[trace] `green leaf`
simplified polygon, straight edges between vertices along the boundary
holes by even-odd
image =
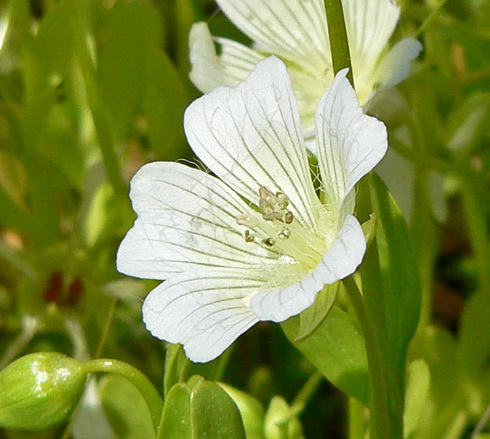
[[[191,397],[191,393],[188,387],[182,383],[178,383],[172,387],[166,396],[165,403],[159,428],[157,439],[192,439],[190,411]]]
[[[186,143],[183,132],[182,121],[184,110],[187,103],[186,92],[179,74],[166,54],[156,49],[149,54],[148,67],[148,81],[143,105],[148,125],[148,135],[151,147],[158,155],[167,160],[176,159],[183,156],[186,147]]]
[[[461,322],[458,347],[459,361],[461,370],[478,383],[484,371],[489,369],[490,345],[490,331],[487,329],[490,321],[490,295],[488,291],[480,291],[471,296],[464,309]]]
[[[208,381],[199,376],[193,376],[187,384],[179,383],[174,385],[167,395],[158,434],[156,439],[245,439],[245,432],[238,407],[228,394],[217,383]]]
[[[326,285],[317,295],[314,304],[299,315],[299,327],[297,336],[295,341],[301,341],[310,335],[323,321],[327,316],[334,304],[341,284],[339,281],[330,285]]]
[[[36,46],[40,61],[39,66],[48,75],[53,73],[64,74],[73,67],[73,58],[74,54],[73,47],[73,39],[71,25],[70,9],[67,3],[62,2],[56,4],[42,20],[37,35],[36,42]],[[51,79],[47,76],[46,80]]]
[[[136,387],[126,379],[120,376],[112,375],[108,375],[102,379],[99,389],[102,401],[106,414],[111,424],[118,439],[154,439],[155,437],[151,416],[145,400]]]
[[[420,286],[418,270],[410,242],[407,227],[401,212],[385,185],[374,173],[370,181],[370,196],[373,210],[378,220],[377,236],[367,251],[360,269],[362,278],[363,294],[376,329],[381,348],[390,398],[390,409],[394,417],[399,418],[403,410],[406,352],[410,341],[417,327],[420,310]]]
[[[296,341],[299,327],[299,317],[293,317],[280,325],[291,342],[327,379],[342,391],[353,397],[358,399],[367,406],[369,399],[369,383],[367,369],[367,361],[363,339],[358,328],[347,313],[334,305],[328,316],[309,337],[301,341]]]
[[[132,119],[136,112],[146,85],[148,56],[150,50],[159,46],[162,39],[162,30],[158,13],[148,2],[119,2],[114,9],[105,28],[107,40],[102,49],[100,68],[103,94],[107,108],[110,114],[115,134],[117,140],[124,139],[130,131]]]
[[[408,368],[408,378],[406,388],[406,392],[404,416],[404,438],[409,439],[415,436],[417,429],[419,423],[427,403],[430,383],[430,371],[426,362],[422,359],[417,359],[410,364]]]
[[[245,432],[239,411],[237,406],[228,394],[217,383],[204,380],[192,390],[191,413],[193,428],[193,439],[198,439],[202,438],[211,439],[245,439]]]
[[[234,401],[239,409],[245,430],[247,439],[262,439],[263,433],[265,412],[260,402],[255,398],[244,392],[222,383],[218,383]]]

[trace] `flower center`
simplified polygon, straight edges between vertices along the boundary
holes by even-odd
[[[257,243],[265,248],[272,249],[283,255],[290,257],[292,261],[299,263],[305,268],[314,268],[324,255],[326,243],[324,237],[320,236],[305,228],[300,222],[295,219],[293,212],[289,209],[290,201],[286,194],[280,191],[274,193],[262,185],[259,189],[259,201],[258,210],[262,218],[249,214],[244,213],[236,216],[236,220],[238,224],[246,227],[243,236],[245,243]]]

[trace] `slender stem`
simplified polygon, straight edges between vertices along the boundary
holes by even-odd
[[[387,389],[384,370],[379,343],[377,339],[376,332],[368,310],[363,298],[352,276],[343,280],[343,282],[360,324],[363,335],[368,361],[368,370],[370,382],[370,412],[371,416],[370,429],[370,439],[392,439],[388,406]]]
[[[417,38],[423,34],[440,12],[447,1],[448,0],[441,0],[425,19],[414,35],[415,38]]]
[[[325,0],[325,7],[330,45],[333,67],[335,75],[339,71],[347,67],[349,70],[347,77],[354,88],[354,82],[347,34],[341,0]]]
[[[86,29],[82,21],[81,14],[77,2],[73,2],[73,8],[72,21],[75,52],[80,68],[87,96],[89,106],[92,116],[108,179],[116,196],[120,195],[124,200],[126,197],[127,188],[122,176],[119,160],[116,153],[113,136],[108,117],[103,104],[103,101],[96,77],[96,73],[87,42],[88,37]]]
[[[469,232],[469,237],[471,244],[477,263],[480,285],[480,290],[490,293],[490,262],[489,239],[487,231],[487,225],[485,211],[487,207],[485,203],[480,199],[478,187],[471,181],[464,179],[460,179],[461,188],[461,192],[465,214]]]
[[[156,389],[146,376],[140,371],[134,367],[128,364],[118,360],[108,359],[96,359],[85,363],[85,366],[87,373],[103,372],[121,375],[130,381],[139,391],[145,400],[150,411],[155,432],[157,432],[163,405],[163,401]]]
[[[348,401],[349,423],[349,439],[364,439],[366,435],[364,417],[364,413],[365,407],[359,401],[354,398],[349,398]]]
[[[312,396],[315,391],[322,380],[323,376],[319,371],[315,371],[308,379],[302,388],[296,396],[291,405],[293,411],[299,410],[298,411],[299,414],[306,405],[308,401]]]
[[[108,337],[109,332],[113,319],[116,306],[118,300],[116,296],[114,296],[112,301],[110,305],[108,316],[106,317],[105,324],[101,338],[96,350],[95,358],[99,358],[102,354],[104,347]]]

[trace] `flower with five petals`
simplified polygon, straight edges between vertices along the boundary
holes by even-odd
[[[117,265],[120,272],[139,277],[166,280],[149,294],[143,306],[144,321],[154,336],[170,342],[183,344],[188,357],[193,361],[204,362],[217,357],[242,333],[259,321],[283,321],[312,305],[318,292],[327,284],[331,284],[353,273],[361,262],[366,248],[365,238],[358,220],[354,216],[355,184],[380,161],[387,149],[387,136],[384,124],[362,113],[354,91],[345,76],[346,70],[339,73],[321,99],[316,115],[316,138],[321,182],[316,189],[311,178],[296,100],[285,65],[277,58],[271,57],[260,62],[246,81],[234,88],[220,87],[193,102],[185,113],[184,126],[189,143],[196,154],[215,176],[182,164],[170,162],[157,162],[144,165],[133,178],[131,185],[131,199],[138,218],[118,249]]]
[[[198,23],[193,26],[190,36],[191,79],[198,89],[206,93],[220,85],[234,86],[245,79],[260,60],[272,54],[277,56],[286,63],[298,102],[305,136],[309,137],[313,132],[315,114],[318,103],[325,90],[334,78],[325,10],[324,0],[217,0],[218,5],[235,25],[254,41],[253,49],[226,38],[213,39],[206,23]],[[393,87],[408,76],[411,61],[417,57],[423,46],[414,38],[402,39],[389,49],[388,42],[398,22],[400,10],[393,0],[342,0],[355,86],[359,100],[362,106],[374,95],[375,91]],[[217,56],[214,40],[220,47],[221,54]]]

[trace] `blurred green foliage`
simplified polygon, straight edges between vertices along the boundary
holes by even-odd
[[[213,34],[249,43],[210,0],[85,0],[14,0],[0,4],[0,367],[29,352],[58,350],[80,360],[112,356],[137,366],[170,398],[188,398],[189,384],[183,385],[196,373],[212,381],[224,380],[247,392],[267,409],[276,394],[291,402],[317,367],[339,389],[365,403],[368,399],[366,365],[358,326],[342,292],[328,319],[310,315],[315,324],[303,326],[294,319],[283,325],[287,339],[278,327],[263,323],[242,337],[231,352],[207,365],[191,365],[178,347],[168,347],[148,334],[141,321],[141,301],[154,283],[125,278],[115,271],[115,250],[134,219],[128,196],[128,181],[141,164],[155,160],[195,160],[188,149],[182,129],[182,115],[189,102],[199,95],[187,78],[189,68],[187,38],[190,25],[199,20],[208,20]],[[403,383],[407,345],[414,332],[418,307],[414,285],[419,276],[423,295],[421,320],[408,354],[407,437],[426,439],[469,437],[490,404],[489,323],[490,298],[490,0],[404,0],[399,35],[417,35],[425,49],[409,80],[372,103],[369,111],[388,124],[391,148],[408,164],[413,180],[398,181],[401,192],[392,191],[399,205],[412,205],[408,231],[395,204],[378,179],[372,184],[370,196],[375,210],[388,212],[370,249],[382,269],[391,264],[382,280],[369,278],[368,265],[363,282],[370,305],[390,343],[383,347],[392,386]],[[0,436],[7,438],[71,438],[137,438],[150,437],[148,422],[133,388],[119,378],[105,377],[99,390],[88,387],[82,408],[73,423],[35,434],[3,430]],[[322,383],[300,416],[306,438],[346,437],[347,400],[332,386]],[[87,407],[101,419],[95,430],[89,428],[93,418],[81,415]],[[122,419],[129,410],[136,414],[131,420]],[[386,292],[397,290],[396,300]]]

